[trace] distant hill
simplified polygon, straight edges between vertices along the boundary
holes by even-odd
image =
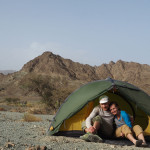
[[[50,52],[46,52],[41,55],[30,61],[26,64],[23,67],[19,72],[23,72],[27,74],[33,73],[40,74],[45,74],[53,76],[59,76],[67,78],[72,82],[78,81],[86,83],[91,81],[98,80],[107,79],[105,78],[110,77],[114,79],[119,80],[125,81],[135,85],[139,87],[150,94],[150,66],[146,64],[141,64],[133,62],[127,62],[120,60],[119,59],[116,63],[112,61],[108,64],[103,64],[99,66],[93,67],[89,65],[85,64],[81,64],[77,62],[73,62],[73,61],[69,59],[65,59],[58,55],[54,55],[54,54]]]
[[[36,94],[25,89],[26,85],[24,84],[28,83],[31,77],[39,75],[44,77],[53,82],[52,84],[56,87],[56,94],[54,96],[55,99],[60,99],[64,100],[68,95],[70,93],[84,84],[92,81],[105,79],[109,77],[113,78],[113,79],[125,81],[134,85],[146,92],[150,95],[150,66],[146,64],[141,64],[134,62],[127,62],[120,60],[116,62],[111,61],[109,64],[103,64],[99,66],[91,66],[87,64],[81,64],[77,62],[73,62],[73,61],[69,59],[64,59],[63,57],[54,54],[50,52],[44,52],[43,54],[35,58],[24,65],[21,70],[7,75],[0,74],[0,99],[3,99],[7,97],[18,97],[22,99],[28,100],[35,99]]]
[[[1,73],[5,75],[16,72],[15,70],[0,70],[0,74]]]

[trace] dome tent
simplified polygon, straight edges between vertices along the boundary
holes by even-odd
[[[48,130],[48,135],[54,135],[75,136],[79,136],[83,134],[81,127],[82,122],[86,119],[95,106],[99,104],[98,102],[99,97],[104,94],[108,96],[111,102],[112,101],[116,101],[119,105],[122,110],[124,110],[132,116],[133,116],[134,120],[134,124],[139,124],[143,129],[146,135],[150,135],[150,102],[150,96],[143,91],[137,87],[133,85],[126,82],[110,79],[112,78],[108,78],[105,80],[100,80],[92,82],[89,83],[82,86],[71,94],[64,102],[59,109],[52,121]]]

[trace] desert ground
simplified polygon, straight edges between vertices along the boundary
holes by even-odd
[[[102,143],[87,142],[82,140],[79,138],[74,138],[62,136],[48,136],[47,133],[50,123],[53,117],[53,115],[34,115],[34,116],[39,119],[36,120],[32,118],[33,123],[26,120],[25,119],[25,114],[27,113],[12,112],[4,111],[0,111],[0,150],[53,150],[92,150],[106,150],[104,149],[111,150],[133,150],[150,149],[150,142],[148,142],[149,147],[145,148],[141,147],[135,147],[130,141],[126,140],[106,140]]]

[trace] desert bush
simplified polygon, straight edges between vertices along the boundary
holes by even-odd
[[[0,106],[0,111],[6,111],[5,108],[1,107]]]
[[[4,91],[6,89],[1,87],[0,90],[0,91]]]
[[[66,88],[58,88],[57,90],[53,91],[52,97],[55,102],[55,105],[56,111],[68,96],[69,95],[70,95],[72,91],[70,90],[72,89]]]
[[[22,107],[26,107],[27,103],[27,101],[20,101],[19,105]]]
[[[28,107],[32,107],[34,105],[32,103],[28,102],[27,102],[26,106]]]
[[[23,117],[23,121],[28,122],[38,122],[43,120],[39,117],[34,116],[34,115],[27,113],[25,113]]]
[[[18,104],[20,101],[20,99],[18,98],[13,98],[9,97],[11,98],[5,98],[5,101],[8,103]]]
[[[47,76],[38,75],[34,75],[30,77],[26,82],[24,87],[27,87],[28,89],[28,91],[37,93],[38,95],[42,97],[42,102],[43,102],[53,109],[55,109],[55,103],[53,99],[52,98],[52,94],[53,90],[55,90],[54,86],[51,81],[51,78]]]
[[[65,78],[57,77],[53,77],[46,75],[39,75],[33,74],[29,76],[28,77],[27,79],[21,82],[22,88],[26,89],[27,93],[33,92],[37,94],[42,98],[41,101],[42,102],[47,105],[47,107],[55,112],[59,108],[62,103],[66,98],[74,89],[72,87],[68,86],[68,80]]]

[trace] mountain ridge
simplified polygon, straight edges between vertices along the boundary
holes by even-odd
[[[52,83],[56,89],[54,97],[56,99],[63,99],[62,101],[67,97],[69,93],[71,93],[78,88],[86,83],[98,80],[103,80],[109,77],[115,80],[119,80],[127,82],[134,85],[138,87],[150,95],[150,66],[146,64],[141,64],[133,62],[127,62],[120,60],[116,62],[110,61],[109,64],[103,64],[99,66],[91,66],[87,64],[81,64],[77,62],[74,62],[70,59],[65,59],[58,55],[56,55],[51,52],[44,52],[44,53],[30,61],[25,64],[24,65],[21,70],[18,71],[11,74],[6,75],[0,74],[0,100],[4,100],[8,97],[18,97],[24,100],[30,100],[34,97],[38,96],[37,94],[32,92],[25,89],[26,85],[32,77],[37,76],[42,76],[48,80],[52,80]]]

